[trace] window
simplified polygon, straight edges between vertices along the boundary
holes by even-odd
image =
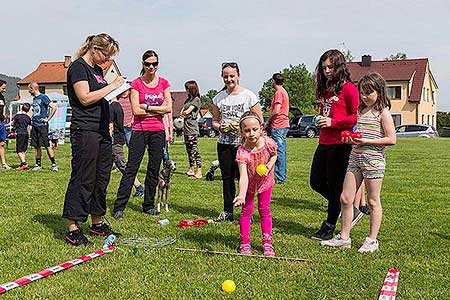
[[[392,86],[387,88],[388,96],[391,99],[401,99],[401,95],[402,87],[400,86]]]
[[[434,114],[432,117],[432,124],[429,125],[435,126],[434,118]]]
[[[421,124],[425,124],[425,116],[426,115],[422,114],[422,120]]]
[[[430,123],[430,115],[428,115],[427,118],[427,124],[429,125],[433,125],[431,124]]]
[[[39,86],[39,91],[41,94],[45,94],[45,86]]]
[[[396,132],[403,133],[406,131],[406,126],[400,126],[402,127],[398,127],[396,131]]]
[[[63,93],[64,95],[68,95],[67,90],[67,85],[63,85]]]
[[[429,102],[430,98],[429,95],[430,97],[430,91],[431,90],[427,89],[426,96],[427,100],[425,101]]]
[[[392,117],[394,122],[394,126],[398,126],[402,124],[401,115],[402,114],[391,114]]]

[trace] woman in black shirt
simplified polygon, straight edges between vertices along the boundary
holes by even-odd
[[[65,238],[66,242],[74,246],[83,245],[92,245],[79,226],[78,222],[86,222],[89,214],[93,225],[89,228],[90,235],[105,236],[114,233],[109,226],[101,221],[106,212],[106,191],[110,178],[110,173],[112,165],[112,145],[109,133],[109,103],[103,97],[123,84],[123,78],[119,76],[109,85],[103,77],[103,71],[100,65],[106,62],[120,51],[118,43],[106,33],[101,34],[88,36],[76,55],[76,59],[70,66],[67,73],[67,90],[72,112],[71,129],[72,159],[71,163],[72,167],[71,177],[66,191],[63,215],[68,221],[68,232]]]

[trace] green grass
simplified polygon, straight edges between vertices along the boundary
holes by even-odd
[[[356,252],[368,232],[369,218],[364,218],[352,232],[353,249],[325,249],[309,238],[318,228],[325,217],[326,202],[309,188],[309,170],[317,139],[302,139],[288,139],[288,184],[274,186],[272,207],[275,250],[278,256],[299,257],[310,259],[307,263],[178,252],[175,247],[196,248],[208,248],[219,251],[235,252],[239,243],[239,223],[215,225],[179,230],[176,226],[180,219],[215,217],[222,209],[221,180],[210,182],[186,178],[183,174],[187,169],[187,159],[183,145],[179,142],[171,147],[171,158],[177,162],[178,169],[172,180],[171,211],[160,218],[169,218],[170,225],[159,228],[155,223],[158,219],[141,214],[141,199],[131,199],[124,220],[117,221],[109,217],[112,227],[126,236],[159,237],[176,236],[177,244],[152,251],[145,251],[120,245],[117,251],[1,295],[3,299],[261,299],[377,299],[383,281],[389,267],[401,269],[397,299],[450,299],[449,250],[450,243],[449,166],[450,139],[404,139],[388,149],[387,169],[382,194],[384,217],[379,237],[381,250],[371,255],[362,255]],[[61,216],[65,192],[70,173],[70,144],[65,144],[56,151],[60,172],[50,173],[48,159],[43,159],[44,171],[38,172],[9,170],[0,173],[0,284],[95,251],[102,246],[102,238],[92,238],[97,246],[90,248],[72,248],[64,243],[65,223]],[[216,145],[214,139],[201,139],[200,148],[206,172],[212,160],[216,158]],[[106,201],[111,209],[120,179],[120,173],[113,172]],[[256,252],[261,253],[259,222],[252,225],[251,235]],[[225,279],[233,279],[237,285],[236,293],[226,294],[219,289]],[[12,143],[7,154],[8,161],[12,166],[17,161]],[[145,167],[141,169],[139,176],[143,181]],[[33,162],[33,152],[29,151],[29,161]]]

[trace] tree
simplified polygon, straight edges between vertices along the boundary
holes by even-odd
[[[392,54],[388,57],[384,59],[386,60],[402,60],[407,59],[407,57],[406,53],[400,52],[399,52],[395,54]]]
[[[218,91],[213,89],[212,90],[208,90],[208,91],[205,95],[201,95],[200,97],[201,101],[201,108],[204,109],[212,110],[212,100],[218,93]]]
[[[17,86],[17,83],[20,79],[21,78],[9,76],[4,74],[0,74],[0,79],[6,81],[7,86],[6,91],[4,95],[6,102],[6,106],[7,112],[9,109],[9,103],[14,100],[17,95],[19,94],[19,90]],[[8,111],[7,114],[9,114]]]
[[[285,68],[281,72],[285,78],[283,86],[288,92],[290,100],[290,106],[298,107],[304,114],[317,113],[317,106],[315,100],[314,81],[311,73],[306,68],[305,64],[300,64],[294,66],[290,65],[289,68]],[[275,90],[272,86],[272,80],[270,79],[263,83],[263,87],[259,92],[260,103],[264,110],[268,111],[275,92]]]
[[[345,58],[345,61],[348,62],[352,62],[354,59],[354,57],[350,50],[345,50],[342,52]]]

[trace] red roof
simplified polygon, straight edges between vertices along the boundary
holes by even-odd
[[[178,91],[180,92],[173,91],[175,92],[171,92],[172,100],[173,98],[172,107],[172,114],[173,118],[177,117],[179,116],[182,109],[185,101],[188,97],[188,93],[185,91]]]
[[[43,62],[39,64],[36,70],[35,70],[24,78],[17,82],[17,84],[28,84],[32,82],[43,83],[67,83],[67,69],[64,65],[64,62]],[[114,62],[112,59],[99,66],[102,67],[104,75],[106,75],[106,73]]]
[[[202,118],[205,114],[209,112],[209,110],[207,109],[200,109],[200,114]]]
[[[370,66],[362,66],[362,62],[352,62],[348,63],[349,70],[353,81],[358,81],[365,75],[370,72],[377,72],[384,77],[385,81],[408,81],[412,80],[411,90],[408,101],[420,102],[426,71],[428,65],[428,61],[427,57],[422,59],[389,60],[379,61],[371,61]]]

